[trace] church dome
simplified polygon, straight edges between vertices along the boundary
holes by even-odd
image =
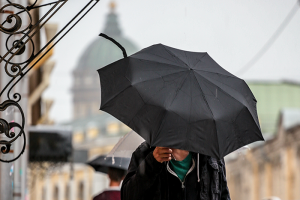
[[[111,63],[123,58],[123,54],[120,48],[110,41],[104,38],[99,36],[91,42],[88,46],[84,51],[78,62],[75,70],[79,69],[83,69],[85,70],[89,69],[94,71]],[[123,46],[126,50],[128,56],[138,51],[138,49],[133,42],[123,36],[118,21],[118,16],[114,13],[114,9],[115,5],[111,2],[111,12],[107,15],[105,27],[103,33],[114,39]]]

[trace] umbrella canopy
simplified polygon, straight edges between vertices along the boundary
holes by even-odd
[[[141,143],[145,141],[144,139],[135,132],[133,131],[131,131],[124,135],[107,155],[107,157],[120,157],[131,158],[132,154]]]
[[[144,49],[128,57],[124,58],[98,70],[100,76],[101,92],[101,105],[100,109],[109,113],[127,125],[140,135],[152,146],[161,146],[182,149],[215,157],[220,158],[239,148],[255,141],[264,140],[261,132],[256,109],[256,100],[248,86],[244,81],[228,72],[219,65],[206,53],[189,52],[169,47],[161,44],[157,44]]]
[[[116,162],[113,162],[112,157],[106,157],[105,155],[101,155],[94,159],[94,160],[87,162],[88,165],[92,166],[95,170],[96,171],[104,173],[108,173],[108,168],[111,167],[124,170],[127,170],[130,162],[130,158],[125,158],[115,157],[114,160]]]

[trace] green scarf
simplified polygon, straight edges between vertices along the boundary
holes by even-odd
[[[189,154],[184,160],[180,161],[176,161],[172,159],[169,163],[171,164],[170,167],[177,175],[181,180],[182,181],[184,180],[185,176],[190,168],[192,163],[192,156],[189,152]]]

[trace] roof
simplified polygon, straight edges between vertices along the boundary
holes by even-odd
[[[280,113],[282,109],[300,109],[300,83],[285,81],[246,81],[249,87],[257,100],[257,111],[261,127],[262,133],[275,133],[276,126],[278,119]]]
[[[300,86],[300,82],[298,82],[294,80],[289,80],[285,79],[279,80],[275,79],[277,80],[252,80],[248,79],[244,80],[249,84],[253,84],[270,85],[284,85],[282,84],[291,85],[296,85]]]

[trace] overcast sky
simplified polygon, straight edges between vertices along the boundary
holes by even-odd
[[[288,80],[300,82],[300,6],[295,10],[296,0],[150,0],[115,0],[117,5],[116,10],[124,36],[130,39],[140,48],[144,48],[153,44],[160,43],[177,48],[190,51],[207,52],[224,68],[230,72],[246,80],[270,80],[275,81]],[[44,98],[53,98],[55,102],[51,110],[51,118],[58,122],[66,121],[72,119],[71,84],[71,72],[83,51],[92,40],[96,38],[103,28],[106,16],[110,11],[109,6],[110,0],[101,0],[71,32],[59,42],[55,49],[55,54],[52,59],[56,60],[56,65],[51,77],[51,85],[44,94]],[[61,29],[89,0],[69,0],[61,10],[50,21],[58,24]],[[289,22],[271,45],[264,55],[246,72],[237,74],[262,48],[270,39],[290,12],[295,13]],[[44,0],[42,3],[53,2],[53,0]],[[43,9],[42,14],[47,10]]]

